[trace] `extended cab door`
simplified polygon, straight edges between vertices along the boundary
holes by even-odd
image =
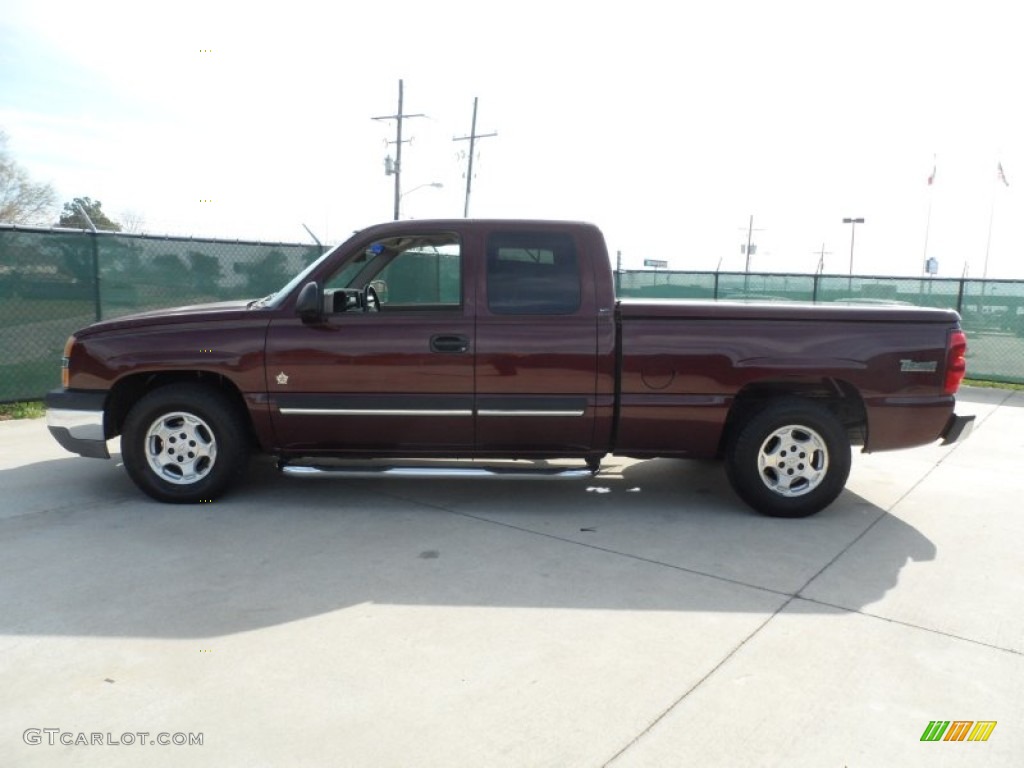
[[[535,231],[497,229],[487,233],[478,285],[476,368],[477,452],[510,455],[583,455],[593,451],[598,389],[597,345],[599,316],[589,261],[570,229],[538,226]],[[609,309],[604,318],[606,324],[613,322]]]
[[[474,329],[472,299],[464,289],[461,243],[456,234],[426,228],[420,233],[390,237],[370,242],[323,281],[324,316],[322,322],[304,323],[297,317],[277,318],[269,326],[266,350],[267,383],[277,443],[286,451],[339,452],[370,455],[468,452],[473,446]],[[380,311],[362,304],[359,293],[367,284],[373,287],[380,298]]]

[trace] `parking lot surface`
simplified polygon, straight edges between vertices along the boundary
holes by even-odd
[[[731,493],[720,465],[705,462],[606,460],[599,476],[585,480],[419,480],[284,477],[266,460],[254,461],[247,482],[215,504],[164,506],[140,495],[115,459],[109,462],[72,457],[51,439],[42,420],[0,423],[0,766],[801,766],[1020,766],[1024,743],[1024,393],[967,388],[957,411],[978,414],[974,434],[960,445],[856,456],[848,488],[833,506],[808,520],[773,520],[753,514]],[[995,721],[987,741],[921,741],[931,721]]]

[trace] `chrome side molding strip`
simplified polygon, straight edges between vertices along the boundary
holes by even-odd
[[[560,411],[552,410],[486,410],[482,409],[478,411],[478,416],[495,417],[581,417],[585,414],[585,410]]]
[[[445,416],[470,417],[474,415],[473,410],[403,409],[349,409],[303,408],[284,407],[279,410],[282,415],[350,416]],[[583,417],[585,410],[506,410],[480,409],[476,415],[487,417]]]
[[[279,412],[283,415],[351,416],[441,416],[470,417],[474,415],[472,410],[385,409],[337,409],[315,408],[281,408]]]

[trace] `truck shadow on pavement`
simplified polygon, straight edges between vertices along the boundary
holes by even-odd
[[[87,462],[74,458],[42,462],[3,471],[6,487],[20,489],[4,503],[16,509],[0,521],[0,633],[7,635],[75,635],[188,638],[211,637],[269,627],[369,603],[398,605],[603,610],[773,613],[838,558],[857,557],[858,573],[829,604],[802,600],[807,610],[835,611],[828,604],[858,610],[886,595],[908,562],[933,560],[936,547],[916,529],[847,490],[827,511],[803,520],[776,520],[755,515],[732,494],[718,465],[692,461],[608,461],[599,476],[585,480],[423,480],[282,477],[264,458],[253,462],[248,478],[232,494],[214,503],[179,507],[152,502],[136,490],[115,461]],[[885,537],[860,536],[883,517]]]

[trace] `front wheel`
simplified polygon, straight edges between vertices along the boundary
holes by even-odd
[[[744,501],[760,513],[773,517],[796,518],[809,516],[828,506],[844,488],[851,467],[850,444],[843,426],[833,414],[822,405],[797,398],[772,401],[745,424],[739,424],[727,446],[725,459],[727,475],[734,490]]]
[[[244,468],[248,454],[244,423],[234,404],[218,391],[194,383],[162,387],[147,394],[133,406],[125,421],[122,438],[122,459],[129,475],[139,488],[153,498],[163,502],[192,503],[211,501],[222,493]]]

